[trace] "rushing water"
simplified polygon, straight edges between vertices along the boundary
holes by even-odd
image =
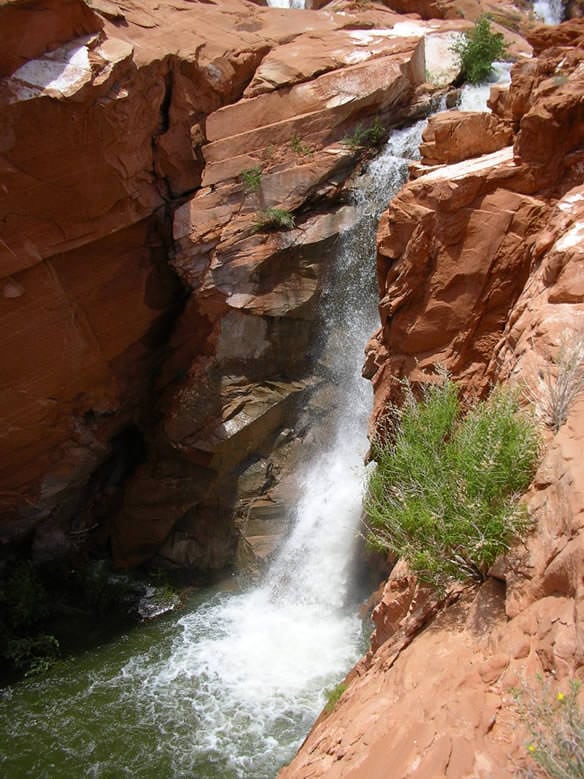
[[[285,8],[290,8],[303,9],[305,6],[305,0],[267,0],[268,6],[274,7]]]
[[[351,546],[359,524],[370,388],[360,375],[364,343],[376,324],[373,260],[377,217],[406,178],[407,159],[416,156],[424,121],[393,134],[388,144],[360,178],[354,199],[360,214],[358,225],[343,238],[324,303],[327,323],[321,357],[339,388],[338,413],[330,446],[306,466],[294,528],[261,585],[240,594],[208,593],[194,597],[181,616],[171,615],[131,631],[111,642],[58,665],[43,678],[26,680],[4,691],[0,704],[0,776],[68,779],[80,777],[118,778],[269,779],[290,759],[325,701],[324,690],[339,681],[363,650],[362,630],[350,592]],[[478,88],[482,100],[475,107],[484,109],[485,93]]]
[[[534,12],[545,23],[551,25],[556,25],[561,23],[564,17],[564,5],[563,0],[536,0],[533,5]]]
[[[510,74],[511,64],[504,62],[494,62],[492,73],[488,81],[478,85],[466,84],[463,85],[458,105],[459,110],[478,111],[488,111],[487,102],[492,84],[508,84],[510,81]]]

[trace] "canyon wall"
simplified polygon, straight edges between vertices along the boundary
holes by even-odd
[[[584,403],[580,392],[567,407],[566,420],[550,420],[550,394],[570,365],[581,364],[584,305],[582,274],[584,223],[584,23],[574,21],[555,29],[538,29],[531,38],[538,58],[513,66],[511,88],[495,87],[491,93],[491,115],[451,112],[432,118],[425,134],[421,163],[412,166],[412,178],[392,202],[379,225],[378,250],[381,329],[369,343],[366,370],[375,386],[375,421],[396,392],[400,376],[415,382],[432,381],[433,365],[446,366],[470,398],[484,395],[492,383],[510,382],[532,403],[545,431],[542,460],[525,502],[534,525],[527,539],[499,561],[481,587],[455,587],[441,599],[417,585],[402,561],[395,566],[373,614],[375,626],[369,653],[347,677],[348,686],[331,715],[322,714],[293,763],[281,772],[283,779],[318,777],[419,777],[486,778],[536,775],[526,747],[528,734],[514,699],[514,689],[535,701],[555,702],[558,691],[567,695],[570,680],[584,677],[582,605],[584,573],[584,467],[578,453],[584,442]],[[548,692],[542,691],[539,676],[549,680]]]
[[[255,552],[267,553],[282,523],[262,521],[283,515],[294,485],[278,481],[281,464],[307,455],[299,449],[314,417],[323,412],[322,379],[312,353],[321,291],[337,236],[353,221],[344,183],[363,151],[342,140],[377,121],[389,128],[428,108],[426,42],[465,28],[465,21],[423,23],[399,16],[383,6],[339,13],[265,8],[244,1],[115,3],[108,0],[37,0],[0,4],[0,22],[7,43],[0,61],[1,226],[0,239],[2,350],[0,452],[0,536],[4,549],[31,550],[36,560],[82,551],[110,551],[117,566],[133,566],[160,554],[157,560],[201,570],[218,569],[238,555],[254,556],[243,535],[256,540]],[[258,224],[271,207],[296,218],[293,229],[269,229]]]

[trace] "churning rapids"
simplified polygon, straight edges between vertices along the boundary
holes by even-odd
[[[357,225],[343,237],[327,299],[327,364],[335,356],[332,370],[341,392],[332,445],[306,466],[293,530],[261,584],[243,593],[207,593],[180,615],[172,615],[132,631],[116,640],[56,666],[45,678],[25,680],[3,692],[0,731],[0,774],[12,777],[186,777],[200,779],[270,779],[290,759],[325,702],[325,690],[338,682],[364,650],[362,627],[349,591],[351,551],[360,520],[367,419],[371,402],[369,386],[360,376],[364,344],[376,325],[373,257],[377,217],[406,178],[407,159],[415,156],[424,122],[393,134],[386,147],[361,178],[355,201],[360,217]]]

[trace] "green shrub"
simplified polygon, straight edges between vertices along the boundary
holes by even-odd
[[[518,499],[532,478],[539,450],[539,436],[533,418],[519,412],[517,396],[501,390],[495,391],[487,401],[479,403],[462,416],[456,385],[444,375],[442,383],[428,386],[418,403],[409,384],[404,385],[405,400],[401,408],[391,407],[389,416],[390,426],[384,438],[374,443],[372,451],[377,467],[370,476],[365,501],[369,542],[378,549],[388,550],[405,559],[421,581],[441,590],[451,581],[483,580],[497,557],[508,549],[512,538],[525,532],[529,521]]]
[[[482,15],[475,23],[474,27],[461,35],[452,46],[451,50],[459,56],[462,78],[474,84],[479,83],[487,79],[492,70],[493,62],[501,59],[507,54],[507,47],[502,34],[493,32],[488,17]]]
[[[525,724],[530,734],[527,750],[532,759],[545,771],[546,775],[555,779],[584,779],[584,717],[577,700],[580,684],[576,681],[571,682],[568,693],[560,692],[553,693],[550,684],[539,678],[539,689],[525,688],[514,692],[520,717]]]
[[[301,155],[306,156],[312,154],[312,152],[309,146],[301,141],[298,135],[294,134],[290,142],[291,147],[294,152]]]
[[[386,128],[381,123],[376,116],[372,125],[368,128],[362,128],[360,124],[354,129],[353,134],[342,139],[342,143],[347,145],[353,149],[377,146],[387,134]]]
[[[255,167],[244,170],[240,173],[240,179],[244,187],[248,191],[256,192],[260,189],[262,172],[260,165]]]
[[[326,691],[327,701],[324,708],[324,712],[329,715],[334,709],[338,701],[346,690],[348,686],[345,682],[341,682],[334,687]]]
[[[261,231],[275,229],[290,229],[294,228],[295,224],[294,216],[288,210],[276,207],[272,207],[256,213],[256,220],[254,224],[255,231]]]

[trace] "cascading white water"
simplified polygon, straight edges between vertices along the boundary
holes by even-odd
[[[481,84],[476,85],[468,84],[463,85],[458,103],[459,110],[476,111],[488,111],[487,102],[492,84],[505,84],[510,82],[510,74],[511,64],[506,62],[496,62],[493,66],[493,70],[489,80]]]
[[[159,721],[164,722],[163,708],[186,704],[193,721],[188,768],[196,770],[199,759],[222,767],[217,775],[252,778],[273,776],[279,766],[289,758],[324,703],[323,689],[339,680],[362,652],[362,627],[355,608],[346,608],[352,546],[360,521],[367,420],[371,405],[370,388],[360,375],[364,343],[375,325],[375,295],[372,287],[376,218],[405,178],[407,164],[403,157],[413,155],[419,144],[422,124],[394,134],[385,151],[370,165],[357,198],[362,216],[359,226],[346,237],[326,307],[329,318],[326,359],[342,389],[333,444],[306,468],[294,528],[260,587],[240,595],[224,595],[181,620],[183,630],[169,659],[155,673],[138,658],[128,666],[125,673],[141,676],[144,698],[156,702]],[[185,748],[182,744],[180,769],[184,770]]]
[[[287,8],[292,8],[301,9],[305,8],[305,0],[267,0],[268,6],[272,7]]]
[[[536,0],[533,5],[534,13],[545,23],[551,25],[556,25],[561,23],[564,17],[564,5],[563,0]]]

